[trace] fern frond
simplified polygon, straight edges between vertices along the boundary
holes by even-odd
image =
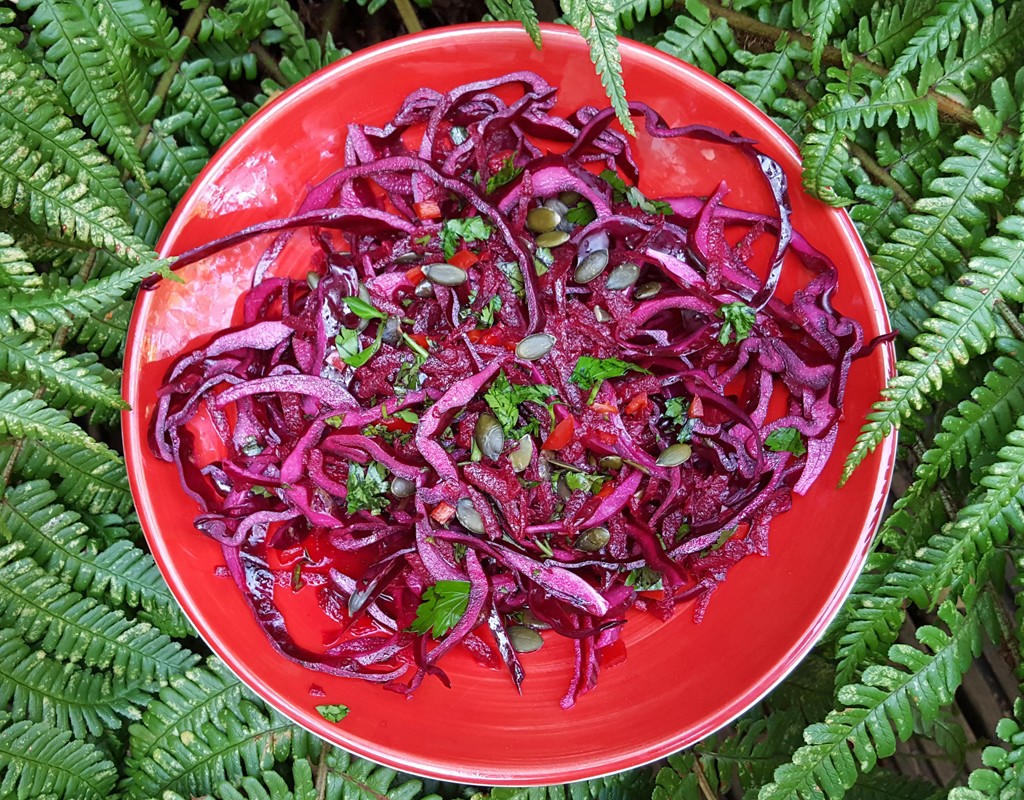
[[[973,97],[979,87],[990,85],[995,77],[1004,74],[1010,64],[1016,60],[1024,44],[1024,7],[1015,3],[1008,13],[1004,7],[996,7],[991,15],[986,15],[978,25],[965,28],[960,43],[960,53],[950,50],[944,62],[940,73],[929,80],[933,88],[946,94],[962,94],[963,98]]]
[[[91,598],[85,598],[48,573],[30,558],[19,558],[22,548],[19,544],[0,548],[0,624],[13,628],[29,643],[70,662],[83,662],[86,666],[111,670],[113,675],[128,680],[157,678],[163,680],[180,673],[196,663],[198,656],[181,647],[147,623],[129,621],[122,611],[107,608]]]
[[[672,27],[659,38],[655,46],[659,49],[696,66],[713,75],[726,63],[732,53],[738,49],[731,30],[724,18],[711,16],[707,8],[698,0],[687,0],[685,7],[687,13],[681,13],[675,19]]]
[[[168,93],[168,105],[175,112],[192,115],[188,127],[205,141],[216,147],[222,145],[244,122],[244,115],[223,82],[215,73],[210,62],[202,58],[181,64]]]
[[[211,39],[201,43],[197,42],[193,43],[193,48],[198,56],[210,61],[213,71],[224,80],[236,81],[240,80],[255,81],[258,76],[258,65],[255,54],[245,49],[239,49],[238,45],[246,43],[216,41]]]
[[[839,19],[848,16],[852,11],[854,4],[853,0],[809,0],[807,11],[810,23],[805,27],[812,39],[812,67],[815,72],[820,71],[821,58],[835,24]]]
[[[274,0],[267,12],[267,17],[276,29],[276,31],[265,31],[263,38],[264,43],[276,43],[281,45],[287,55],[303,48],[307,38],[305,27],[297,11],[285,0]]]
[[[126,514],[132,509],[132,499],[123,460],[114,452],[98,454],[82,449],[76,444],[56,444],[36,439],[25,439],[15,465],[15,473],[26,480],[45,479],[53,481],[53,487],[63,503],[90,514],[99,515],[110,513]]]
[[[858,778],[857,783],[845,794],[845,800],[908,800],[943,800],[945,791],[928,780],[879,768]]]
[[[981,245],[981,254],[969,262],[968,271],[957,284],[949,286],[944,293],[944,298],[933,310],[935,316],[924,325],[926,332],[917,338],[916,345],[908,353],[910,360],[900,361],[897,366],[898,373],[883,391],[884,399],[876,403],[846,463],[844,478],[895,428],[914,411],[922,408],[941,387],[945,376],[972,357],[987,351],[996,332],[996,314],[992,307],[992,299],[1024,300],[1024,217],[1012,216],[1003,220],[998,227],[1005,236],[992,236]]]
[[[146,190],[134,182],[129,182],[127,187],[131,200],[129,218],[135,235],[152,248],[155,246],[172,213],[172,205],[164,189],[156,186]]]
[[[128,798],[139,799],[164,796],[164,792],[179,792],[187,797],[207,794],[224,781],[236,782],[245,775],[258,775],[293,754],[301,758],[310,744],[309,736],[275,713],[267,711],[221,666],[212,659],[204,669],[195,669],[172,678],[146,709],[141,723],[131,725],[129,731],[129,753],[122,790]]]
[[[674,4],[663,0],[615,0],[614,9],[621,30],[631,31],[640,23],[649,18],[653,19],[672,8]]]
[[[863,182],[855,187],[854,192],[858,202],[849,209],[849,213],[857,228],[859,234],[869,252],[873,253],[880,249],[884,241],[889,238],[909,212],[905,205],[897,199],[892,189]]]
[[[616,35],[616,17],[612,0],[559,0],[566,18],[589,44],[591,59],[620,122],[628,134],[635,134],[635,128],[629,115],[621,71],[621,64]]]
[[[986,747],[982,753],[983,768],[976,769],[969,775],[966,787],[956,787],[950,790],[947,800],[1013,800],[1024,792],[1024,728],[1021,723],[1024,718],[1024,703],[1018,698],[1014,703],[1013,716],[1004,718],[996,725],[996,736],[1009,747],[993,746]]]
[[[537,12],[532,0],[508,0],[510,8],[513,14],[515,19],[519,21],[530,36],[534,44],[537,48],[541,48],[541,37]]]
[[[108,730],[118,730],[125,720],[138,720],[150,695],[156,688],[155,682],[112,680],[110,676],[74,664],[62,663],[26,645],[14,630],[2,630],[0,634],[0,673],[6,677],[0,684],[0,705],[8,709],[14,718],[46,724],[58,730],[70,730],[77,739],[87,735],[98,736]]]
[[[905,78],[884,83],[870,72],[862,76],[866,85],[860,88],[849,80],[849,74],[836,68],[829,68],[829,75],[841,81],[827,84],[829,91],[815,107],[812,114],[820,130],[872,128],[880,128],[894,118],[900,129],[912,125],[918,130],[932,136],[938,135],[939,121],[936,101],[925,93],[919,93]]]
[[[70,732],[57,730],[47,725],[22,720],[12,723],[0,729],[0,769],[3,775],[0,785],[0,793],[5,797],[36,798],[46,793],[78,800],[106,800],[116,783],[117,771],[113,763],[105,758],[102,750],[91,744],[73,739]]]
[[[774,111],[778,101],[787,91],[787,82],[795,77],[796,61],[805,57],[806,53],[797,43],[790,42],[778,49],[769,52],[754,54],[747,50],[737,49],[732,55],[743,68],[742,70],[723,70],[718,75],[719,79],[735,88],[738,92],[767,113]]]
[[[150,177],[150,184],[162,186],[173,203],[179,201],[210,158],[210,152],[206,148],[193,145],[180,145],[173,136],[175,129],[191,123],[191,114],[180,114],[173,117],[155,121],[141,153]]]
[[[899,55],[889,71],[886,81],[892,83],[919,65],[932,58],[940,51],[959,39],[964,28],[977,27],[981,19],[991,15],[993,11],[992,0],[944,0],[934,6],[934,13],[928,16]]]
[[[92,438],[80,427],[69,420],[67,413],[48,406],[43,400],[34,398],[28,390],[13,389],[7,384],[0,383],[0,434],[16,438],[29,438],[38,439],[55,445],[72,444],[110,462],[116,462],[120,459],[110,448]]]
[[[73,416],[95,411],[94,421],[109,421],[120,411],[129,407],[120,397],[119,375],[97,361],[96,355],[90,353],[69,357],[61,351],[52,349],[44,342],[25,333],[12,333],[0,337],[0,371],[9,379],[15,379],[23,386],[44,386],[48,390],[45,398],[48,405],[57,408],[66,408]]]
[[[127,211],[128,201],[117,169],[99,149],[95,141],[87,137],[60,108],[59,101],[49,100],[58,90],[40,68],[30,62],[14,37],[7,35],[15,31],[5,29],[0,34],[0,70],[6,90],[0,94],[0,135],[30,144],[58,169],[76,180],[85,180],[94,195],[106,205],[123,212]]]
[[[874,148],[875,156],[880,166],[885,167],[892,177],[911,194],[915,196],[926,194],[925,190],[940,173],[940,165],[946,153],[953,147],[954,140],[945,141],[945,137],[940,133],[940,137],[927,137],[914,132],[902,131],[896,139],[887,130],[881,130],[876,135]]]
[[[0,287],[10,287],[22,290],[36,288],[42,285],[42,279],[29,261],[28,256],[21,248],[16,246],[14,238],[6,233],[0,231]]]
[[[39,328],[54,330],[62,326],[73,326],[76,318],[83,318],[96,314],[105,314],[120,303],[126,293],[134,288],[141,280],[162,269],[164,261],[147,261],[141,264],[116,272],[101,279],[74,283],[60,282],[44,290],[32,292],[16,292],[0,289],[0,316],[10,316],[21,329],[33,332]]]
[[[69,331],[69,338],[86,349],[102,357],[108,357],[122,354],[131,314],[130,305],[124,304],[104,314],[93,314],[82,317],[76,317]]]
[[[311,764],[307,759],[297,759],[292,762],[291,772],[294,789],[290,787],[288,782],[279,772],[265,771],[259,777],[246,776],[236,785],[224,781],[209,797],[222,800],[348,800],[348,795],[344,793],[331,792],[326,787],[322,797],[318,797]],[[190,800],[176,792],[166,792],[161,800]],[[379,796],[372,800],[382,800]]]
[[[929,626],[920,627],[917,632],[918,639],[931,653],[898,643],[889,649],[889,658],[895,665],[874,665],[865,670],[862,683],[845,685],[838,694],[843,707],[830,713],[823,722],[811,725],[804,732],[805,745],[795,752],[791,762],[776,769],[774,781],[762,788],[758,795],[759,800],[788,800],[795,798],[841,797],[855,782],[859,772],[869,772],[879,759],[895,753],[897,740],[906,741],[913,733],[915,715],[927,720],[936,718],[941,707],[952,702],[963,675],[982,650],[984,631],[995,627],[993,602],[985,594],[964,617],[949,603],[939,613],[951,633]]]
[[[325,766],[329,770],[326,789],[326,797],[346,798],[344,800],[411,800],[421,794],[422,782],[418,779],[403,775],[390,768],[380,766],[370,761],[356,757],[339,748],[330,748],[325,759]],[[585,795],[578,800],[589,800],[589,795]]]
[[[935,5],[934,0],[910,0],[904,3],[875,3],[869,12],[860,17],[857,28],[848,36],[848,45],[852,51],[858,52],[869,60],[885,65],[890,65],[903,50],[926,18],[933,10]]]
[[[142,609],[160,630],[173,636],[185,636],[191,631],[151,556],[125,540],[116,541],[101,550],[90,538],[88,529],[78,514],[63,507],[46,481],[36,480],[9,489],[0,506],[0,530],[6,530],[6,536],[26,545],[25,554],[33,558],[50,573],[58,576],[76,591],[101,600],[108,600],[112,606]]]
[[[268,15],[274,0],[228,0],[222,7],[211,7],[204,16],[196,38],[197,42],[237,40],[247,42],[257,40],[270,22]]]
[[[114,29],[119,39],[130,44],[135,49],[145,54],[169,56],[173,46],[179,38],[172,21],[165,8],[155,0],[94,0],[95,6],[100,17],[106,25],[106,29]]]
[[[84,4],[54,0],[20,0],[19,7],[33,12],[29,22],[45,54],[45,65],[99,144],[107,148],[115,160],[140,180],[144,180],[144,169],[134,144],[133,124],[136,111],[124,94],[126,87],[118,82],[131,73],[127,52],[121,52],[99,36],[88,16],[89,7]]]
[[[805,189],[812,195],[833,206],[843,206],[852,202],[852,190],[847,186],[843,173],[849,159],[848,145],[849,131],[837,128],[829,129],[819,128],[815,122],[815,130],[809,131],[802,142],[803,169],[802,182]]]

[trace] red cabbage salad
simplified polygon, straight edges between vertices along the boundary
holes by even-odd
[[[743,137],[698,124],[674,129],[643,103],[630,104],[645,137],[697,139],[738,149],[753,164],[774,202],[764,214],[730,208],[724,180],[710,196],[648,198],[640,192],[638,168],[610,109],[581,108],[565,118],[554,113],[555,89],[535,74],[520,72],[442,92],[413,91],[387,126],[349,126],[343,166],[309,191],[292,217],[263,223],[181,255],[175,269],[257,235],[273,234],[242,301],[243,321],[177,358],[164,378],[149,431],[155,455],[176,465],[186,492],[202,507],[194,526],[222,546],[228,570],[272,643],[284,656],[316,671],[371,681],[410,695],[428,675],[450,685],[442,663],[447,652],[462,647],[484,665],[507,669],[519,689],[530,653],[555,636],[573,642],[563,708],[596,685],[600,666],[621,658],[629,610],[667,619],[686,601],[698,618],[732,565],[751,554],[766,555],[769,524],[816,480],[834,447],[850,362],[870,351],[859,324],[832,309],[836,267],[793,228],[782,167]],[[306,587],[337,626],[337,638],[315,652],[297,643],[274,596]],[[276,277],[274,262],[295,235],[310,237],[315,254],[304,277]],[[774,292],[785,257],[801,266],[807,282],[786,302]],[[204,464],[196,434],[200,416],[221,441],[223,457]]]

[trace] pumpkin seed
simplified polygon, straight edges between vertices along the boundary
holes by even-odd
[[[505,439],[502,426],[494,416],[488,413],[484,413],[479,416],[474,429],[474,438],[477,445],[484,456],[492,461],[499,458],[504,447]]]
[[[595,306],[593,310],[594,310],[595,319],[599,322],[604,323],[612,321],[612,315],[601,306]]]
[[[550,198],[544,201],[543,206],[556,212],[560,217],[564,217],[569,210],[569,207],[559,199],[555,198]]]
[[[307,273],[306,279],[308,287],[314,290],[318,287],[320,280],[320,276],[316,271],[311,271]]]
[[[534,443],[532,438],[528,433],[518,440],[518,445],[509,455],[509,460],[513,469],[516,473],[520,473],[529,467],[534,451]]]
[[[610,455],[601,458],[598,463],[601,468],[605,470],[617,470],[621,468],[623,464],[623,460],[621,457],[614,455]]]
[[[401,255],[394,259],[394,263],[399,264],[406,264],[414,262],[420,258],[418,254],[412,251],[409,251]]]
[[[540,234],[536,239],[536,243],[538,247],[551,248],[557,247],[568,241],[570,237],[568,233],[558,230],[553,230]]]
[[[664,467],[671,467],[678,466],[686,462],[690,457],[692,452],[691,445],[684,443],[672,445],[666,448],[661,452],[656,461],[657,466]]]
[[[574,273],[574,280],[578,283],[586,284],[595,279],[603,273],[608,266],[609,256],[607,249],[601,249],[590,253],[579,263]]]
[[[434,291],[433,286],[430,281],[424,280],[417,284],[414,290],[414,294],[421,299],[426,299],[434,297]]]
[[[467,272],[463,269],[454,265],[445,263],[435,263],[423,267],[422,270],[426,278],[433,284],[450,287],[458,286],[466,282],[468,278]]]
[[[415,482],[399,476],[397,476],[391,481],[390,490],[393,496],[400,498],[408,497],[414,494],[416,490],[416,486]]]
[[[638,279],[640,272],[639,266],[630,262],[625,262],[614,269],[609,276],[606,285],[607,289],[612,290],[622,290],[627,289],[633,285]]]
[[[576,549],[586,552],[597,552],[607,545],[610,539],[610,533],[608,529],[602,526],[598,526],[583,531],[577,539],[574,545]]]
[[[533,652],[539,649],[543,646],[544,641],[540,634],[528,627],[518,625],[508,628],[507,632],[511,645],[516,652],[523,653]]]
[[[393,346],[397,344],[400,338],[400,320],[396,317],[389,317],[384,324],[383,330],[381,336],[381,341],[386,344]]]
[[[539,619],[531,609],[527,608],[522,612],[521,616],[522,624],[530,628],[537,630],[543,630],[550,629],[551,626]]]
[[[647,300],[652,299],[658,295],[662,288],[662,284],[655,281],[643,283],[635,289],[633,296],[634,300]]]
[[[558,194],[558,199],[568,207],[573,207],[579,203],[582,198],[580,193],[573,191],[565,191]]]
[[[554,346],[557,340],[553,335],[545,333],[538,333],[526,337],[519,342],[515,351],[517,357],[526,361],[536,361],[548,355]]]
[[[526,222],[527,228],[533,232],[539,234],[543,234],[554,230],[561,221],[561,215],[556,211],[550,208],[544,206],[540,206],[531,210],[527,215]]]
[[[484,523],[472,500],[468,498],[463,498],[458,501],[456,508],[456,516],[460,524],[468,530],[479,535],[485,533],[485,528]]]

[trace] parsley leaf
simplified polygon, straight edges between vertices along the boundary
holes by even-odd
[[[664,416],[677,427],[677,441],[682,444],[690,441],[695,420],[689,416],[689,404],[682,398],[675,397],[668,400],[665,405]]]
[[[531,401],[547,406],[549,398],[556,394],[555,389],[546,385],[523,385],[511,384],[504,372],[499,370],[484,397],[503,429],[506,436],[510,435],[519,422],[519,407],[523,402]]]
[[[427,361],[428,355],[414,352],[414,356],[412,360],[403,361],[397,372],[394,380],[394,384],[401,394],[407,391],[418,389],[424,377],[420,370],[423,365]]]
[[[386,469],[380,464],[376,462],[372,462],[365,467],[355,462],[350,462],[346,484],[347,494],[347,513],[353,514],[361,510],[368,510],[372,514],[376,515],[390,505],[390,500],[386,495],[389,488]]]
[[[500,187],[510,182],[523,172],[523,168],[514,166],[514,155],[505,158],[499,171],[489,178],[486,185],[486,193],[490,194]]]
[[[731,340],[737,343],[742,341],[750,335],[756,319],[756,311],[745,303],[739,301],[725,304],[718,309],[717,316],[724,320],[719,333],[718,342],[723,345],[728,344]]]
[[[453,580],[440,580],[425,590],[417,610],[416,617],[409,629],[416,633],[424,634],[430,631],[434,639],[439,639],[455,626],[465,613],[468,606],[470,587],[469,581]]]
[[[580,202],[566,213],[565,218],[567,221],[575,225],[584,226],[595,220],[597,217],[596,211],[591,203],[585,200],[580,200]]]
[[[358,297],[353,296],[343,297],[343,301],[352,313],[362,319],[371,320],[387,320],[387,315],[376,308],[370,303]]]
[[[454,254],[460,241],[469,242],[481,241],[489,238],[493,230],[490,224],[480,216],[445,220],[443,224],[441,235],[442,248],[446,259],[450,259]]]
[[[789,452],[799,457],[807,452],[799,431],[793,427],[781,427],[769,434],[764,441],[765,447],[774,452]]]
[[[429,245],[429,244],[433,238],[431,234],[426,234],[413,240],[417,244],[423,246]]]
[[[363,365],[378,351],[381,346],[384,326],[379,325],[375,339],[367,348],[360,350],[358,340],[359,332],[352,329],[342,328],[336,337],[335,343],[342,361],[352,367],[359,367]]]
[[[566,471],[563,476],[566,484],[571,491],[581,490],[591,493],[596,493],[601,489],[606,479],[604,476],[572,471]]]
[[[478,314],[478,328],[488,328],[494,326],[496,313],[502,308],[502,300],[499,295],[495,295],[484,307]]]
[[[571,382],[584,389],[591,389],[591,393],[587,403],[592,403],[605,379],[623,376],[629,370],[650,374],[646,369],[615,358],[602,359],[589,356],[580,356],[570,378]]]
[[[325,719],[330,722],[335,723],[341,722],[349,713],[349,709],[346,705],[333,704],[331,705],[317,705],[315,710]]]
[[[628,185],[614,170],[604,170],[598,176],[611,186],[613,190],[613,198],[618,201],[626,201],[633,207],[651,214],[667,215],[672,213],[672,207],[667,203],[662,201],[650,200],[644,196],[637,187]]]
[[[625,584],[634,588],[639,592],[646,591],[659,590],[663,589],[662,577],[661,573],[648,567],[642,567],[631,571],[625,580]]]
[[[513,291],[517,297],[521,299],[525,298],[525,290],[524,281],[521,269],[516,262],[508,261],[501,261],[497,263],[498,269],[506,276]]]

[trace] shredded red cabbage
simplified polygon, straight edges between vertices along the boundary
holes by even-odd
[[[431,674],[448,683],[439,663],[451,648],[465,646],[483,663],[505,663],[518,689],[527,672],[521,656],[554,635],[573,639],[575,658],[564,708],[595,685],[602,652],[618,642],[630,608],[668,618],[681,602],[695,600],[697,619],[731,566],[749,554],[766,554],[769,522],[815,481],[833,448],[850,361],[870,351],[858,324],[832,310],[837,270],[791,226],[785,172],[747,139],[701,125],[673,129],[643,103],[630,105],[651,138],[698,138],[738,148],[757,166],[775,204],[765,215],[729,208],[725,182],[710,197],[645,198],[627,138],[612,128],[613,112],[584,107],[565,119],[552,113],[556,91],[535,74],[517,73],[448,91],[417,90],[385,127],[350,126],[344,167],[310,191],[294,216],[257,225],[182,255],[176,268],[259,234],[276,233],[245,296],[243,322],[180,357],[164,379],[150,431],[155,454],[177,465],[184,488],[203,508],[195,527],[221,543],[231,573],[270,639],[284,655],[313,669],[378,682],[408,694]],[[321,653],[298,647],[274,598],[275,587],[308,585],[339,628],[338,641]],[[268,277],[275,260],[298,229],[309,232],[318,254],[306,279]],[[194,432],[200,410],[207,415],[226,449],[223,459],[200,464]],[[787,253],[813,276],[787,303],[775,295],[776,285]],[[763,235],[772,241],[769,263],[755,265],[752,244]]]

